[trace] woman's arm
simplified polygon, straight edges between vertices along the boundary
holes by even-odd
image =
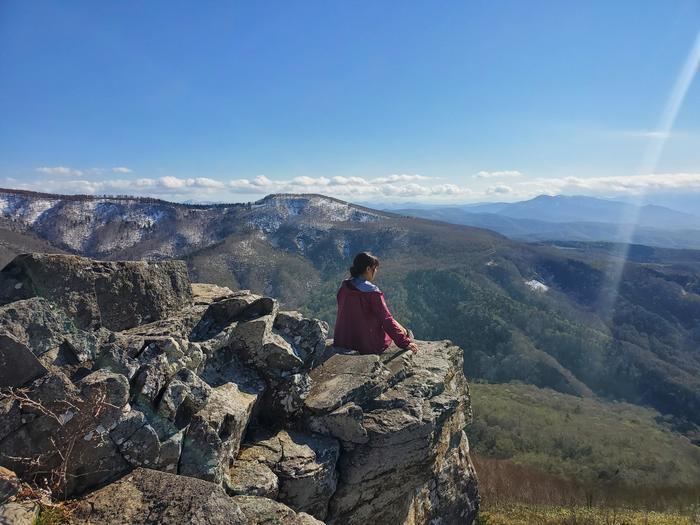
[[[409,348],[413,343],[407,334],[407,332],[393,317],[386,304],[383,293],[379,292],[376,296],[374,303],[376,311],[382,322],[382,326],[385,332],[390,336],[397,346],[403,349]]]

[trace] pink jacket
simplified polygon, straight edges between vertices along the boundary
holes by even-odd
[[[393,340],[399,348],[406,348],[412,341],[400,328],[387,307],[383,293],[379,291],[364,292],[359,290],[347,279],[342,282],[337,294],[337,315],[334,332],[334,346],[355,350],[363,354],[379,354],[388,348]]]

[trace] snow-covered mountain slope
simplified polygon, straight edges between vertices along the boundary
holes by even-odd
[[[61,249],[100,258],[118,258],[133,257],[157,259],[182,256],[218,243],[232,233],[256,230],[266,235],[275,233],[284,225],[294,224],[303,229],[326,229],[336,222],[376,222],[391,215],[319,195],[270,195],[254,203],[195,205],[172,203],[155,199],[51,195],[13,190],[0,190],[0,216],[5,226],[16,231],[30,232]]]

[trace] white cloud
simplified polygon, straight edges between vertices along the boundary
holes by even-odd
[[[99,175],[111,172],[119,174],[129,174],[134,172],[129,167],[121,166],[113,167],[109,169],[96,167],[82,169],[78,169],[66,166],[44,166],[36,168],[36,172],[48,175],[56,175],[78,177],[86,175]]]
[[[299,176],[292,179],[291,183],[297,185],[304,187],[319,186],[325,186],[330,183],[330,179],[324,177],[314,178],[306,176]]]
[[[227,186],[224,182],[215,180],[210,178],[202,177],[194,179],[195,183],[198,187],[212,188],[219,189],[223,189]]]
[[[370,186],[369,182],[365,179],[361,177],[355,177],[357,176],[349,177],[339,176],[335,176],[331,178],[331,184],[336,185],[342,186],[346,185],[363,186]]]
[[[112,194],[123,194],[146,195],[175,200],[208,199],[214,196],[218,199],[242,200],[244,194],[256,197],[271,193],[318,193],[348,199],[422,198],[427,197],[443,200],[472,196],[474,192],[468,187],[447,183],[434,184],[436,178],[419,175],[396,174],[382,177],[368,178],[353,176],[316,177],[300,176],[284,180],[273,180],[261,174],[252,179],[243,178],[225,181],[205,177],[185,178],[166,176],[155,178],[88,180],[76,178],[70,180],[60,179],[39,181],[22,185],[23,188],[60,193]]]
[[[6,186],[57,193],[116,194],[144,195],[173,200],[253,200],[271,193],[315,193],[338,197],[345,200],[378,201],[412,199],[440,202],[460,202],[499,199],[517,200],[529,198],[542,194],[577,194],[607,197],[622,195],[640,195],[653,192],[700,191],[700,173],[673,173],[623,176],[583,177],[573,176],[511,180],[507,186],[496,179],[493,185],[476,189],[463,185],[438,181],[436,177],[427,177],[420,175],[392,175],[374,178],[354,176],[313,177],[299,176],[282,180],[273,180],[261,174],[251,179],[244,178],[227,180],[204,177],[187,177],[165,176],[157,178],[134,178],[106,179],[88,178],[83,171],[83,177],[67,177],[73,168],[59,167],[43,169],[40,173],[57,175],[32,182],[7,181]]]
[[[159,179],[160,184],[165,188],[172,189],[176,189],[183,188],[193,183],[195,179],[180,179],[176,177],[170,176],[164,176]]]
[[[417,174],[394,174],[384,177],[379,177],[372,180],[376,183],[385,183],[406,182],[410,182],[422,180],[427,180],[434,179],[434,177],[430,177]]]
[[[36,168],[36,171],[43,174],[53,175],[76,176],[81,176],[84,172],[69,167],[63,166],[54,166],[52,167],[46,166]]]
[[[688,190],[700,190],[700,173],[668,173],[666,174],[656,174],[621,176],[591,177],[586,178],[573,176],[558,178],[540,178],[520,183],[519,186],[529,192],[553,194],[576,192],[598,194],[624,194],[637,195],[650,192],[661,191]]]
[[[487,188],[486,194],[491,195],[501,195],[508,194],[513,192],[512,188],[506,185],[498,185],[491,187]]]
[[[514,170],[505,170],[501,171],[480,171],[473,177],[478,178],[499,178],[516,177],[520,177],[523,175],[520,171]]]

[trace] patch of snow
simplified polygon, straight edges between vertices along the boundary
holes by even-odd
[[[4,216],[20,222],[30,227],[47,211],[54,207],[60,201],[52,199],[34,198],[21,195],[9,194],[3,194],[0,198],[0,208]]]
[[[549,290],[549,287],[543,283],[537,280],[533,279],[526,281],[525,280],[525,284],[532,290],[536,292],[541,292],[541,293],[545,292]]]
[[[280,217],[269,214],[262,215],[258,215],[250,218],[247,222],[251,225],[261,229],[264,233],[271,233],[277,231],[284,221]]]

